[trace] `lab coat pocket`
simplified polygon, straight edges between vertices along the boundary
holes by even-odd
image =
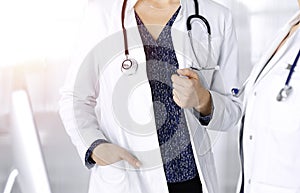
[[[296,100],[297,97],[299,97],[300,92],[299,90],[299,94],[293,93],[291,93],[289,97],[284,101],[278,101],[276,100],[276,96],[273,96],[273,99],[269,99],[275,101],[269,106],[265,108],[270,108],[269,115],[268,115],[266,120],[265,121],[267,125],[269,124],[271,130],[276,132],[277,131],[284,132],[287,134],[292,134],[300,130],[300,121],[299,117],[300,111],[300,106],[298,102],[297,102],[299,98]],[[300,89],[300,86],[299,88],[296,89]],[[280,88],[278,91],[279,92]],[[295,92],[297,91],[292,91]]]
[[[100,179],[100,180],[110,184],[119,184],[123,182],[125,180],[126,176],[126,170],[125,161],[123,160],[116,162],[116,163],[104,166],[97,165],[96,167],[97,167],[96,171],[97,175]]]
[[[300,188],[297,188],[283,187],[275,185],[263,183],[257,182],[252,182],[251,189],[251,193],[253,192],[254,193],[298,193],[300,192]]]
[[[274,70],[275,74],[278,76],[284,77],[285,79],[286,80],[294,63],[299,49],[297,46],[294,46],[290,48],[290,51],[285,54],[282,59],[280,59],[278,63],[275,65]],[[295,65],[294,72],[292,73],[291,82],[292,84],[293,80],[300,80],[300,64],[299,60],[296,66]]]
[[[283,131],[287,133],[295,132],[296,130],[300,130],[300,120],[298,115],[300,114],[300,105],[299,101],[300,91],[300,70],[297,66],[289,84],[292,88],[292,91],[285,100],[279,101],[277,99],[280,91],[284,86],[284,85],[289,73],[289,69],[286,69],[290,63],[288,60],[284,60],[276,65],[270,74],[270,78],[267,80],[270,82],[267,89],[268,94],[268,98],[264,108],[269,109],[265,123],[270,126],[273,131]]]
[[[278,76],[278,77],[282,77],[285,82],[289,74],[293,63],[290,61],[285,61],[275,66],[274,70],[274,74]],[[294,69],[294,71],[291,78],[290,83],[291,85],[294,81],[295,80],[300,80],[300,65],[297,65]],[[282,85],[284,83],[283,81]]]

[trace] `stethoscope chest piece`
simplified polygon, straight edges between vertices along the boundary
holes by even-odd
[[[276,101],[283,101],[287,99],[290,94],[291,94],[293,90],[291,86],[286,86],[282,88],[278,94],[276,99],[278,100]]]
[[[128,75],[132,75],[136,73],[138,66],[138,64],[136,60],[132,58],[129,58],[125,59],[122,63],[121,70],[124,74]]]

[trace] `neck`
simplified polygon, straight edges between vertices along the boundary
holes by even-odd
[[[172,7],[180,5],[180,0],[140,0],[140,2],[144,3],[144,4],[149,6],[150,8],[160,10],[170,9]]]
[[[149,2],[160,4],[170,4],[175,3],[180,1],[178,0],[146,0]]]
[[[178,4],[180,3],[180,0],[142,0],[140,1],[145,1],[152,4],[157,5],[163,5],[161,6],[165,5],[169,5]]]

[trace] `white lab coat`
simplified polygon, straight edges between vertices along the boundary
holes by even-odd
[[[83,35],[79,45],[79,50],[74,58],[63,89],[60,104],[60,114],[67,132],[75,145],[83,162],[87,150],[96,139],[104,139],[130,150],[143,164],[140,170],[135,170],[122,161],[110,166],[96,166],[92,168],[89,193],[167,193],[168,191],[159,148],[153,112],[150,87],[148,83],[145,67],[145,56],[140,36],[137,28],[133,7],[137,0],[129,0],[127,5],[125,23],[128,32],[128,36],[130,56],[135,58],[139,63],[138,72],[134,75],[129,77],[121,73],[121,64],[124,58],[123,37],[121,31],[121,9],[123,1],[119,0],[109,1],[94,0],[89,2],[87,10],[87,16],[83,23]],[[200,13],[209,21],[212,33],[213,60],[220,66],[220,70],[214,73],[210,70],[201,74],[203,84],[210,86],[214,109],[212,119],[208,126],[204,127],[199,122],[195,113],[190,109],[185,109],[185,115],[192,140],[192,144],[198,170],[203,187],[204,193],[219,193],[215,165],[207,130],[227,130],[236,124],[241,114],[240,102],[231,96],[231,87],[238,86],[237,79],[237,47],[235,33],[232,23],[232,17],[228,10],[215,2],[208,0],[200,0],[199,5]],[[191,61],[195,61],[187,35],[186,26],[187,17],[194,12],[194,4],[192,0],[182,0],[181,9],[172,28],[172,37],[180,68],[191,67]],[[207,36],[200,21],[195,23],[193,29],[196,51],[200,58],[204,56],[199,41],[207,49]]]
[[[298,150],[300,143],[300,121],[299,117],[300,111],[300,66],[299,61],[292,78],[290,84],[293,88],[293,92],[286,101],[277,102],[276,98],[281,88],[283,88],[289,72],[287,68],[288,64],[292,64],[300,48],[300,28],[287,41],[273,57],[259,76],[259,74],[280,43],[290,30],[291,26],[300,21],[300,12],[298,12],[288,24],[280,31],[269,50],[265,53],[260,61],[254,68],[250,76],[245,92],[244,109],[245,117],[242,142],[244,154],[243,153],[244,177],[244,193],[300,193],[300,155]]]

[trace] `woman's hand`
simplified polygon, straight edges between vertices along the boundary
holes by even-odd
[[[192,70],[188,68],[184,68],[186,69],[179,69],[177,70],[178,76],[177,74],[173,74],[171,78],[171,79],[173,83],[173,98],[176,104],[182,108],[194,108],[198,111],[203,115],[205,116],[210,114],[211,112],[211,99],[210,92],[206,89],[205,89],[201,83],[197,73]]]
[[[141,165],[140,161],[136,158],[130,153],[125,149],[121,147],[114,144],[108,143],[101,143],[103,144],[99,144],[94,150],[91,156],[92,158],[96,163],[97,164],[103,166],[112,164],[119,161],[124,160],[128,162],[131,165],[136,168],[139,168]]]

